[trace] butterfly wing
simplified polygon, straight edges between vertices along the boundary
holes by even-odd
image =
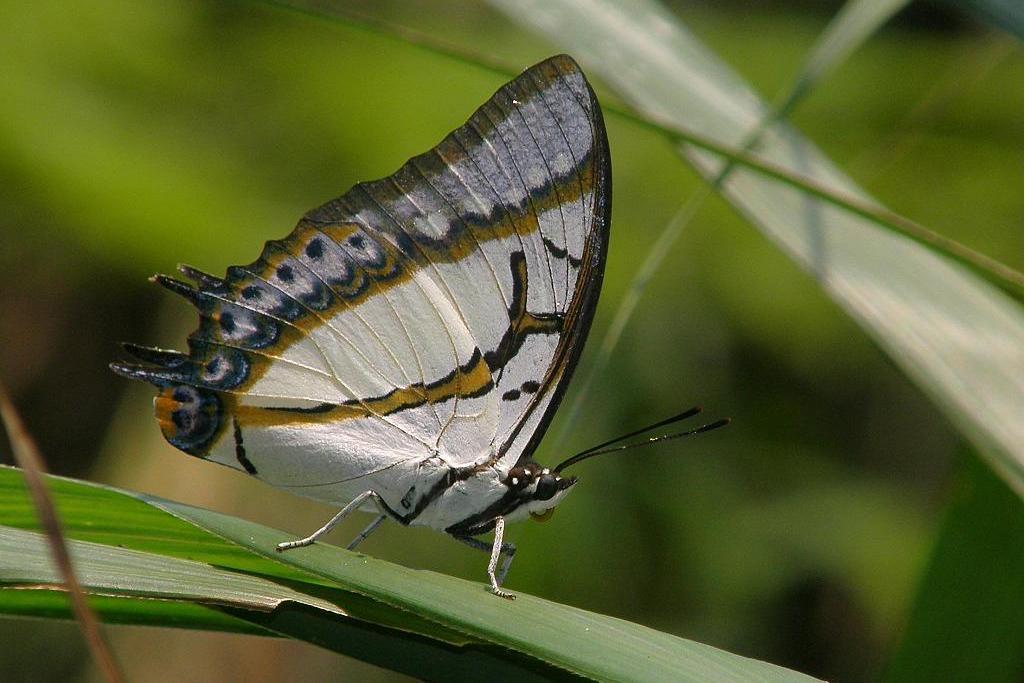
[[[495,133],[473,155],[478,167],[487,170],[515,221],[527,221],[531,229],[511,244],[509,272],[512,276],[512,296],[506,298],[511,323],[495,355],[495,390],[501,401],[497,451],[505,468],[531,457],[550,422],[568,384],[584,344],[596,308],[604,271],[611,213],[611,164],[604,125],[597,99],[580,70],[568,56],[549,59],[503,88],[469,122],[474,130],[486,130],[489,122]]]
[[[343,196],[307,213],[288,237],[267,243],[257,262],[230,268],[222,279],[183,267],[190,284],[159,275],[157,281],[189,299],[200,311],[201,325],[189,338],[189,354],[127,346],[143,363],[114,363],[114,371],[158,385],[156,413],[166,440],[184,451],[250,472],[272,484],[338,503],[369,487],[401,494],[423,477],[423,468],[517,461],[530,455],[551,418],[578,356],[598,298],[608,236],[610,180],[608,146],[597,100],[575,62],[562,55],[536,65],[505,86],[435,148],[410,160],[390,178],[358,184]]]

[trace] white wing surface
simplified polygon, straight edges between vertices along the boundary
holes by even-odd
[[[165,438],[180,450],[249,472],[271,484],[340,504],[369,487],[394,493],[388,503],[401,510],[402,494],[437,471],[491,462],[506,466],[530,456],[548,424],[580,353],[598,298],[608,237],[610,172],[606,133],[597,101],[580,70],[568,56],[558,56],[536,65],[503,87],[464,124],[427,153],[413,158],[389,178],[355,185],[348,193],[306,214],[288,237],[267,243],[258,261],[229,268],[223,279],[182,267],[189,283],[158,275],[158,282],[188,298],[200,310],[201,326],[189,337],[189,354],[125,345],[142,363],[114,363],[115,372],[157,385],[156,414]]]

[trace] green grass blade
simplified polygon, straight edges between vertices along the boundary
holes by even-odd
[[[223,609],[189,602],[94,595],[89,595],[89,603],[104,624],[141,625],[203,630],[268,636],[274,633],[244,618],[236,618]],[[70,620],[74,618],[69,606],[66,593],[62,590],[0,588],[0,615],[8,617],[19,617]]]
[[[514,602],[491,596],[485,585],[425,571],[417,571],[323,544],[278,555],[273,548],[289,534],[218,513],[160,499],[71,480],[48,477],[86,588],[121,597],[155,597],[221,606],[232,616],[277,633],[293,636],[386,666],[436,680],[525,680],[574,676],[601,680],[690,681],[799,681],[813,678],[634,624],[521,594]],[[52,586],[55,577],[42,556],[44,549],[33,532],[34,518],[17,470],[3,466],[0,472],[0,550],[9,550],[3,543],[18,544],[18,552],[0,552],[0,582]],[[32,614],[31,607],[4,598],[24,590],[0,589],[0,609],[10,614]],[[53,615],[53,595],[41,590],[37,616]],[[200,616],[181,614],[188,626],[202,625]],[[233,623],[222,619],[215,627],[231,630]],[[145,615],[137,611],[134,623],[145,622]],[[410,670],[402,662],[419,662]]]
[[[830,22],[810,51],[799,72],[774,109],[774,118],[786,118],[797,103],[812,90],[829,73],[841,63],[890,18],[908,4],[910,0],[849,0]]]
[[[369,622],[341,618],[301,603],[286,602],[270,613],[226,607],[208,607],[199,604],[167,600],[137,599],[95,595],[90,597],[90,604],[106,623],[144,625],[210,630],[269,636],[281,635],[305,641],[389,669],[425,680],[444,681],[477,681],[482,675],[493,681],[514,683],[580,679],[566,672],[542,665],[516,654],[478,646],[471,648],[458,647],[402,630],[381,628]],[[0,589],[0,614],[25,617],[71,619],[66,596],[62,591]]]
[[[521,652],[527,652],[547,663],[596,680],[640,681],[775,680],[809,680],[802,675],[765,663],[744,658],[631,623],[558,604],[520,593],[515,601],[500,600],[488,592],[486,585],[425,571],[412,570],[322,544],[279,555],[272,549],[279,542],[292,539],[290,535],[236,518],[172,502],[160,501],[158,506],[267,557],[277,557],[297,568],[334,581],[340,586],[401,609],[408,610],[480,640]]]
[[[252,553],[144,502],[140,496],[88,483],[47,476],[67,534],[76,549],[77,560],[95,608],[109,623],[153,625],[290,636],[411,675],[437,680],[475,680],[468,669],[502,680],[533,680],[542,672],[546,680],[563,674],[529,657],[481,647],[471,638],[411,614],[338,589],[329,582]],[[37,547],[32,553],[5,547],[0,559],[0,599],[0,615],[70,618],[66,595],[48,589],[57,580]],[[35,516],[18,470],[0,466],[0,537],[12,539],[21,534],[34,539]],[[349,619],[336,605],[344,602]],[[426,659],[440,667],[434,672]]]
[[[744,151],[757,136],[752,133],[743,149],[734,145],[723,145],[695,131],[664,118],[638,113],[625,108],[609,93],[602,92],[603,110],[608,114],[618,116],[661,132],[671,138],[714,153],[734,163],[755,170],[886,228],[907,236],[970,266],[1020,300],[1023,283],[1022,274],[998,261],[878,205],[834,190],[807,177],[761,159]],[[508,62],[490,54],[468,49],[417,29],[343,6],[311,3],[307,0],[262,0],[274,5],[282,5],[310,15],[328,18],[355,30],[368,32],[419,47],[431,53],[445,56],[466,65],[483,68],[512,79],[520,70]],[[835,66],[834,59],[845,56],[857,46],[851,43],[869,37],[865,32],[884,22],[891,8],[886,0],[860,0],[854,4],[866,3],[868,7],[854,12],[853,25],[839,29],[827,28],[827,32],[836,34],[819,40],[830,44],[824,55],[812,54],[799,73],[798,80],[811,70],[813,78],[819,78]],[[794,97],[792,88],[780,98],[783,103]],[[844,44],[842,49],[833,42]],[[774,113],[769,120],[779,117]]]
[[[217,569],[209,564],[82,541],[70,541],[69,548],[82,584],[93,594],[129,597],[179,600],[270,612],[286,601],[299,601],[316,608],[337,614],[345,612],[331,602],[302,593],[283,585],[251,575]],[[63,581],[51,559],[45,537],[36,532],[0,526],[0,583],[8,587],[44,588],[61,586]]]
[[[271,613],[229,611],[255,624],[259,624],[270,631],[309,642],[418,679],[432,681],[493,681],[497,683],[542,683],[548,681],[575,681],[586,680],[567,671],[553,667],[521,654],[479,644],[468,647],[455,647],[417,634],[399,630],[387,630],[351,620],[340,621],[300,605],[295,604]]]
[[[1023,546],[1022,502],[973,456],[968,456],[965,470],[956,480],[956,487],[928,566],[923,576],[904,637],[884,680],[888,683],[906,683],[947,680],[965,683],[1020,680],[1022,668],[1022,559]]]
[[[737,169],[723,186],[724,197],[817,280],[820,286],[869,334],[989,460],[991,465],[1015,491],[1021,492],[1023,440],[1022,419],[1023,334],[1020,304],[962,266],[902,236],[803,192],[744,169]],[[677,19],[660,6],[646,0],[626,0],[597,6],[589,0],[551,0],[514,3],[492,0],[515,20],[543,33],[579,59],[590,73],[601,77],[644,116],[695,129],[725,145],[739,146],[766,117],[767,109],[748,86],[683,28]],[[794,129],[780,122],[769,127],[756,154],[772,163],[811,178],[841,194],[868,200],[864,193]],[[719,158],[683,145],[680,150],[706,178],[714,178],[724,166]]]
[[[803,97],[810,93],[820,80],[852,52],[894,13],[907,4],[907,0],[850,0],[832,20],[809,53],[798,73],[757,128],[751,134],[743,146],[745,152],[758,144],[765,129],[777,120],[786,118]],[[594,362],[582,379],[581,386],[567,412],[567,417],[554,443],[557,449],[571,432],[595,378],[604,372],[620,339],[650,282],[713,189],[717,191],[739,162],[730,158],[731,163],[725,166],[708,187],[703,188],[689,197],[661,232],[632,279],[596,354]]]

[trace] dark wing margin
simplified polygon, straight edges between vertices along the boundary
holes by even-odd
[[[597,97],[575,61],[567,55],[557,55],[528,70],[543,73],[542,77],[553,78],[566,74],[578,74],[583,84],[586,101],[581,103],[589,114],[592,134],[592,147],[586,153],[592,160],[594,204],[573,298],[569,305],[565,320],[568,324],[563,331],[553,363],[545,377],[547,381],[554,382],[548,402],[541,417],[517,461],[522,462],[530,459],[542,440],[562,400],[583,350],[596,311],[604,276],[611,222],[611,195],[612,191],[611,158],[603,116]],[[522,422],[502,447],[507,448],[518,435]],[[543,384],[536,396],[539,401],[546,392]]]

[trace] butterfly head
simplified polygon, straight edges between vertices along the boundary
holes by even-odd
[[[577,481],[576,477],[565,477],[532,461],[528,461],[511,469],[503,482],[510,490],[516,493],[519,504],[517,511],[525,512],[538,521],[545,521],[551,516],[555,507]]]

